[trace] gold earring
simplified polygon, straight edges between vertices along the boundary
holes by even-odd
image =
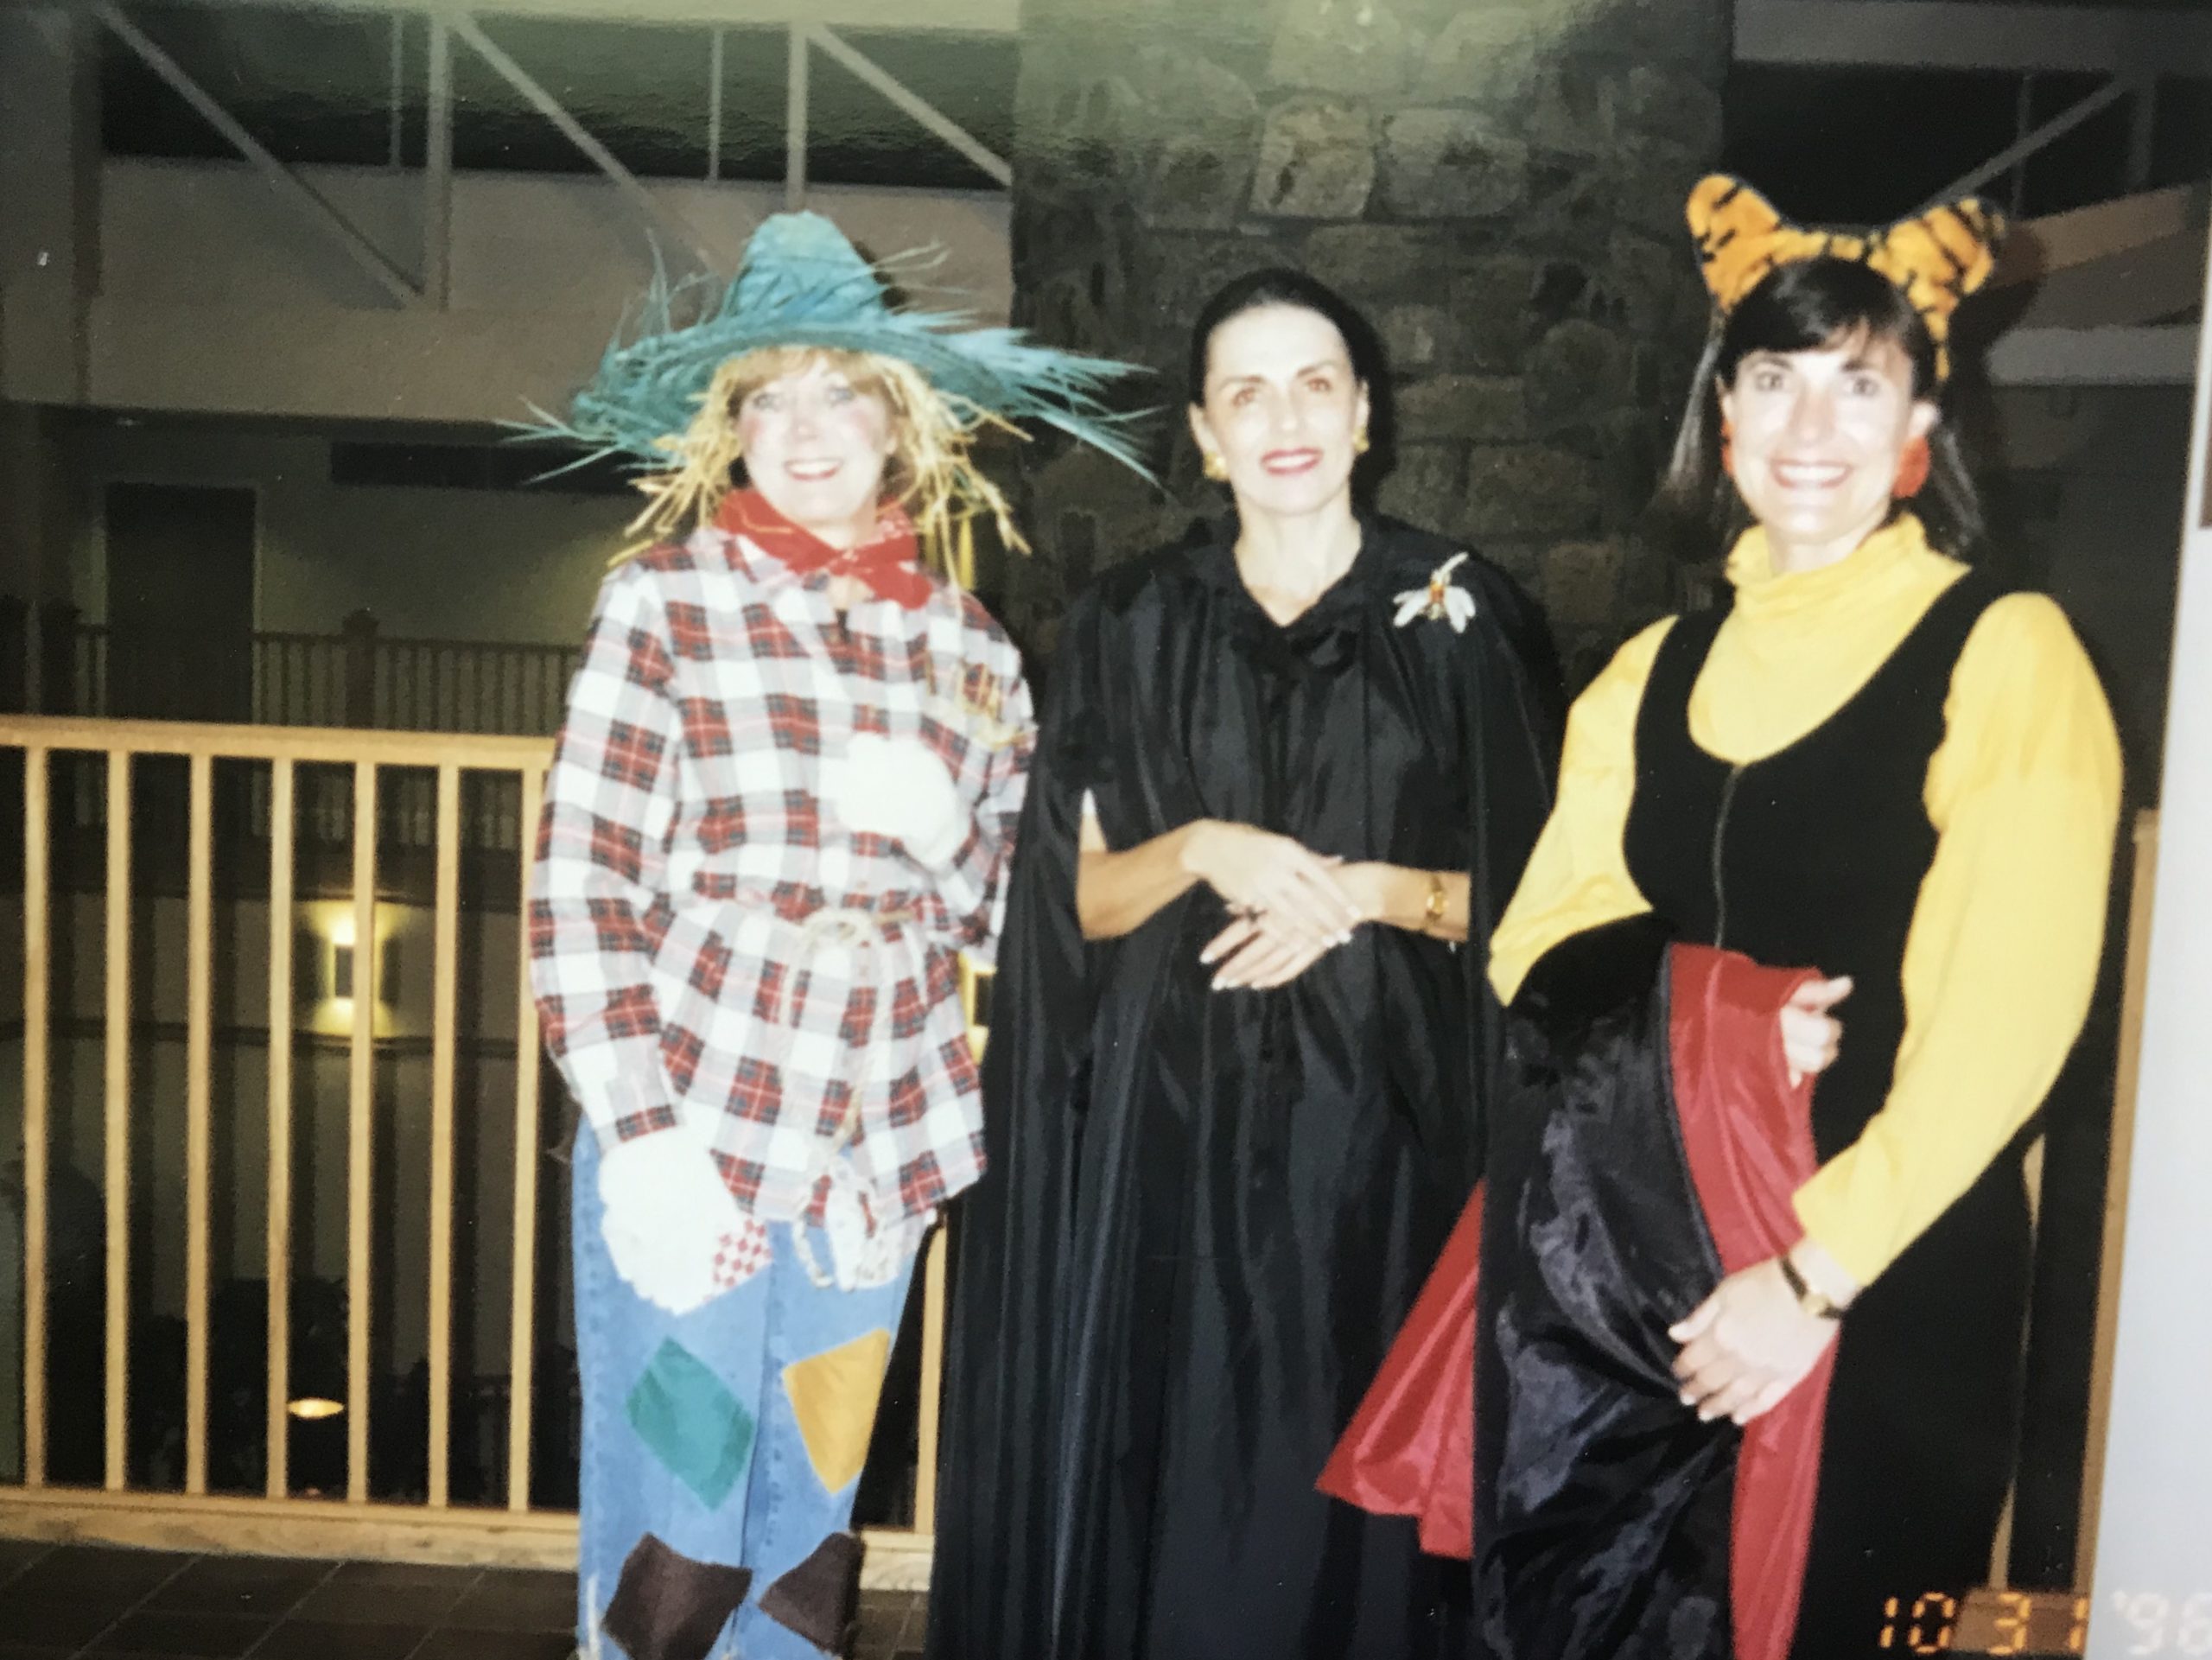
[[[1366,455],[1370,451],[1370,442],[1368,428],[1363,424],[1357,429],[1352,442],[1352,449],[1356,456]]]
[[[1218,452],[1207,449],[1203,452],[1202,471],[1208,480],[1217,482],[1225,482],[1230,475],[1226,461]]]

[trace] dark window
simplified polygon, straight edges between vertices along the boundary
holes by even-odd
[[[486,36],[632,171],[644,176],[704,177],[709,99],[710,34],[705,29],[638,26],[598,21],[493,18],[480,20]],[[454,162],[460,168],[556,173],[591,173],[594,165],[481,55],[457,39],[454,44]]]
[[[1785,213],[1803,221],[1875,225],[1899,217],[2011,147],[2019,137],[2022,77],[2009,72],[1749,64],[1733,67],[1726,90],[1724,166],[1759,185]],[[2056,213],[2127,194],[2133,99],[2122,99],[2035,153],[2028,162],[2018,208],[2027,217]],[[2158,84],[2151,183],[2154,186],[2201,178],[2212,160],[2212,81],[2167,80]],[[2047,124],[2100,88],[2105,78],[2087,73],[2035,75],[2028,87],[2028,126]],[[2013,179],[2007,174],[1980,188],[2001,208],[2013,207]]]
[[[584,495],[635,494],[632,475],[616,462],[602,460],[575,466],[576,452],[555,445],[528,442],[477,444],[340,441],[330,444],[329,477],[332,484],[344,486],[508,491],[530,489]]]
[[[365,13],[219,10],[202,6],[133,5],[128,18],[276,158],[289,164],[385,164],[390,157],[393,19]],[[237,151],[126,44],[102,32],[102,137],[111,154],[176,159],[235,159]],[[423,23],[408,17],[402,109],[420,147]]]
[[[276,156],[291,164],[421,165],[425,148],[428,22],[420,15],[289,11],[266,6],[131,4],[129,18]],[[643,176],[704,179],[709,173],[713,64],[711,29],[589,20],[499,17],[480,16],[486,35],[632,172]],[[945,188],[993,188],[988,176],[824,52],[810,49],[808,175],[812,181]],[[1001,156],[1011,151],[1018,43],[1012,36],[920,30],[847,30],[838,36]],[[588,175],[594,163],[479,52],[454,41],[454,163],[461,169]],[[719,177],[770,181],[785,175],[789,35],[783,28],[729,25],[723,33]],[[110,154],[154,158],[229,159],[232,147],[120,39],[102,33],[103,138]]]

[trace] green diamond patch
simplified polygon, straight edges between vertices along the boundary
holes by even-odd
[[[626,1402],[627,1415],[635,1431],[649,1449],[711,1510],[721,1506],[745,1472],[755,1432],[753,1417],[722,1382],[682,1345],[665,1339]]]

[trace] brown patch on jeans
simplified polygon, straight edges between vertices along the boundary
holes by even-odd
[[[827,1536],[808,1558],[774,1581],[759,1600],[760,1612],[831,1655],[842,1654],[850,1644],[856,1619],[861,1547],[855,1535],[838,1532]]]
[[[747,1593],[753,1574],[742,1567],[699,1561],[675,1551],[657,1536],[647,1532],[626,1559],[615,1593],[601,1621],[602,1630],[634,1660],[703,1660]]]

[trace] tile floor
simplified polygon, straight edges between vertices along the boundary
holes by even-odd
[[[549,1571],[219,1556],[0,1541],[0,1660],[92,1660],[92,1657],[133,1657],[137,1660],[568,1660],[573,1650],[574,1576]],[[922,1644],[922,1598],[908,1593],[865,1593],[854,1660],[912,1660]]]

